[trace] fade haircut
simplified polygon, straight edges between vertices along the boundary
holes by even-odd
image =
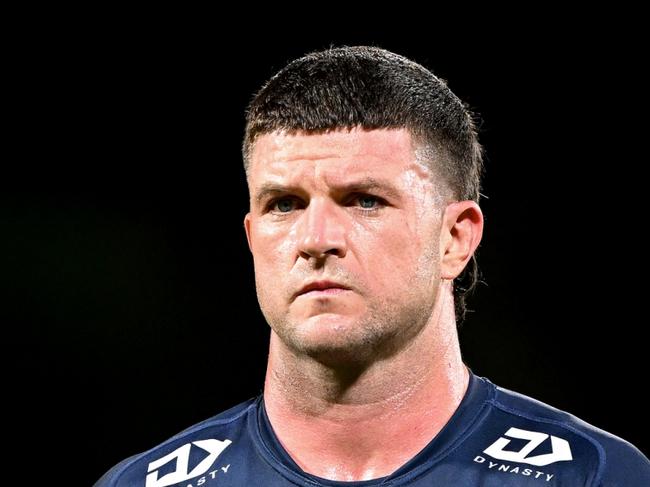
[[[482,150],[478,140],[472,112],[448,87],[444,81],[422,66],[404,57],[378,47],[366,46],[346,46],[313,52],[291,62],[277,73],[256,93],[247,109],[245,133],[242,150],[245,171],[248,177],[252,148],[258,136],[274,132],[317,134],[338,130],[360,128],[364,130],[383,129],[408,129],[422,161],[435,175],[438,190],[446,199],[479,201],[483,169]],[[467,312],[466,297],[475,287],[480,277],[475,254],[463,271],[454,281],[454,294],[456,321],[460,326]]]

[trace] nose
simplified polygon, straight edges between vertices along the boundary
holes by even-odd
[[[322,259],[329,255],[335,255],[341,258],[345,256],[347,249],[345,230],[341,208],[333,202],[320,199],[313,198],[301,216],[301,220],[298,231],[298,250],[300,255],[307,259],[311,258]]]

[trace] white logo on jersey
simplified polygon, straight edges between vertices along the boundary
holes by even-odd
[[[525,463],[537,466],[543,466],[560,461],[567,461],[573,459],[569,444],[566,440],[540,432],[529,431],[511,427],[504,435],[512,438],[525,439],[530,441],[519,451],[506,451],[502,450],[512,441],[503,437],[500,438],[483,451],[495,459]],[[531,457],[526,456],[550,436],[551,442],[552,452]]]
[[[166,487],[192,478],[203,474],[208,471],[217,458],[233,441],[227,439],[223,441],[212,439],[206,440],[200,440],[190,443],[184,445],[167,455],[149,464],[145,487]],[[193,444],[194,445],[208,452],[210,454],[188,473],[190,452]],[[158,478],[158,468],[176,459],[176,470],[163,476],[164,477]]]

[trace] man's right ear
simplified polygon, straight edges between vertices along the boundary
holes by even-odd
[[[244,221],[244,226],[248,244],[249,249],[252,254],[251,233],[251,215],[249,211],[245,216]]]

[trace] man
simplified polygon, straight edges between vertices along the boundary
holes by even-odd
[[[461,360],[456,324],[464,314],[464,295],[475,283],[474,253],[482,237],[483,219],[478,203],[482,168],[481,151],[470,113],[444,83],[418,64],[379,48],[351,47],[312,53],[287,65],[259,91],[249,107],[243,153],[250,194],[250,211],[243,222],[254,262],[257,294],[262,312],[272,329],[264,394],[194,426],[167,441],[114,467],[96,485],[103,487],[230,486],[516,486],[549,485],[606,487],[650,485],[650,462],[636,447],[621,439],[536,400],[499,387],[472,372]]]

